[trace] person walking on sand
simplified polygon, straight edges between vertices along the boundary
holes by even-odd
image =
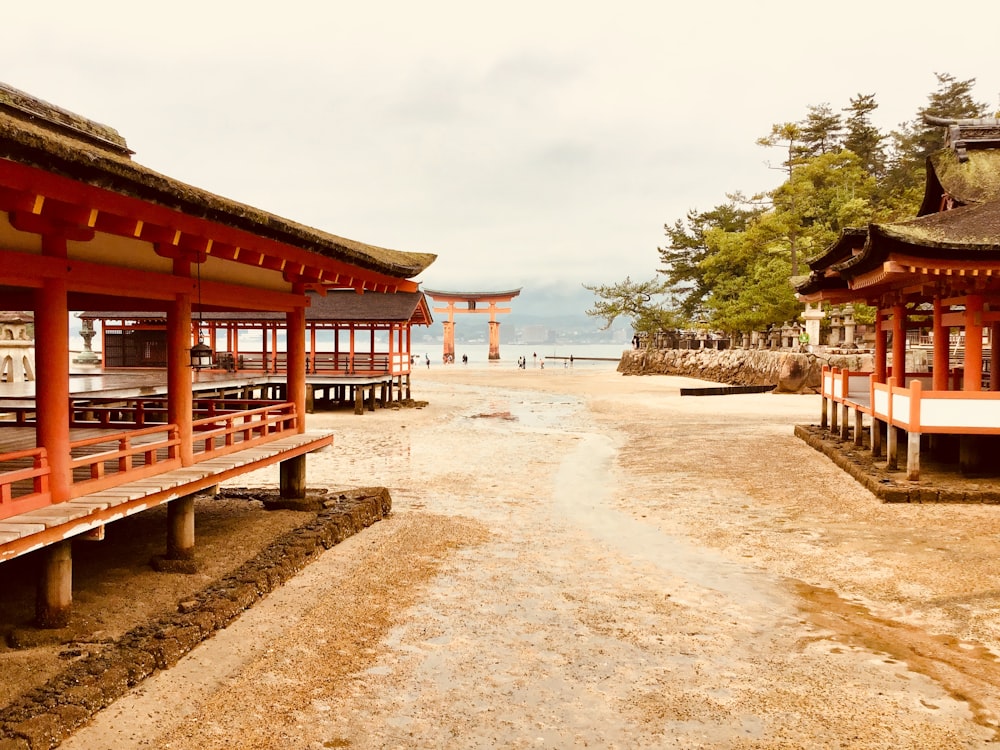
[[[427,369],[431,368],[430,367],[430,360],[429,355],[426,355],[425,353],[426,365]]]

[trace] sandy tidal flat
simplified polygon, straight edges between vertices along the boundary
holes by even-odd
[[[313,414],[307,426],[335,431],[335,447],[309,458],[309,483],[337,487],[385,485],[393,497],[393,515],[329,551],[288,584],[165,672],[152,677],[63,745],[71,750],[102,748],[573,748],[986,748],[996,741],[1000,713],[999,614],[1000,508],[984,506],[883,506],[826,459],[793,436],[792,425],[818,421],[819,397],[766,394],[680,398],[678,389],[698,382],[671,377],[623,377],[608,368],[463,368],[458,365],[416,371],[412,397],[429,401],[427,408]],[[274,485],[277,470],[239,480],[241,485]]]

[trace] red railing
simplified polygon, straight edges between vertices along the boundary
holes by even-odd
[[[172,424],[124,431],[110,435],[101,435],[69,442],[73,457],[70,463],[75,478],[70,491],[71,499],[180,467],[179,447],[180,443],[177,426]],[[101,449],[108,445],[114,446],[109,449]]]
[[[306,354],[307,372],[311,374],[325,373],[330,374],[353,375],[385,374],[390,372],[390,355],[386,352],[356,352],[352,355],[348,352],[316,352]],[[262,371],[270,373],[285,373],[287,365],[286,353],[240,352],[235,364],[238,370],[255,371]],[[403,355],[400,360],[408,361],[408,357]],[[231,355],[224,360],[229,363],[232,359]]]
[[[244,449],[276,439],[283,433],[295,430],[297,426],[297,417],[294,403],[275,403],[251,410],[235,412],[198,419],[193,422],[195,450],[195,461],[198,462]]]
[[[51,495],[49,491],[49,467],[45,448],[36,448],[3,455],[4,463],[18,464],[22,462],[30,465],[0,471],[0,519],[46,506],[51,504]]]
[[[70,441],[72,481],[69,499],[80,497],[137,480],[151,477],[181,467],[179,432],[175,424],[165,424],[132,429]],[[293,402],[268,402],[255,409],[220,412],[220,408],[230,404],[261,403],[253,401],[219,402],[202,411],[216,411],[216,414],[193,420],[195,463],[239,451],[277,439],[297,429],[298,420]],[[49,484],[50,470],[45,447],[0,454],[0,461],[5,468],[0,470],[0,519],[50,505],[52,500]]]

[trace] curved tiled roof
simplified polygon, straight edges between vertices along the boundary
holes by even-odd
[[[307,322],[326,321],[353,322],[403,322],[417,319],[416,323],[429,325],[432,321],[429,314],[425,315],[419,309],[423,301],[423,294],[419,292],[398,292],[391,294],[368,293],[359,294],[351,290],[332,290],[322,294],[307,292],[311,304],[304,309]],[[166,313],[162,311],[86,311],[78,313],[77,317],[84,320],[114,320],[165,321]],[[241,311],[228,312],[206,311],[199,314],[199,320],[212,321],[285,321],[284,313],[261,311]]]
[[[152,203],[390,276],[408,279],[425,270],[436,258],[435,254],[399,251],[366,244],[312,228],[186,184],[158,173],[133,161],[124,139],[112,128],[86,119],[0,83],[0,158],[35,167],[97,187]]]
[[[965,119],[949,119],[924,116],[929,124],[946,126],[945,146],[928,157],[925,193],[918,217],[940,211],[942,198],[947,195],[955,206],[970,205],[1000,198],[1000,120],[991,118]]]
[[[846,228],[841,231],[837,239],[820,254],[806,263],[813,270],[823,269],[848,258],[858,249],[864,246],[868,230],[860,228]]]
[[[956,264],[980,261],[994,263],[1000,260],[1000,120],[990,119],[964,120],[932,120],[932,124],[948,126],[946,146],[929,157],[924,200],[916,218],[885,224],[871,224],[867,230],[846,230],[826,251],[808,263],[812,273],[804,279],[796,279],[793,285],[800,295],[813,296],[845,289],[852,278],[878,268],[893,255],[935,259]],[[951,201],[946,210],[941,210],[946,195]]]

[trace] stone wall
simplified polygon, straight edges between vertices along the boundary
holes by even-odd
[[[777,392],[796,393],[815,392],[819,390],[822,367],[826,365],[868,372],[872,371],[873,363],[871,354],[831,355],[824,352],[804,353],[785,351],[735,349],[719,351],[713,350],[639,349],[623,352],[617,371],[627,375],[678,375],[731,385],[774,385]]]

